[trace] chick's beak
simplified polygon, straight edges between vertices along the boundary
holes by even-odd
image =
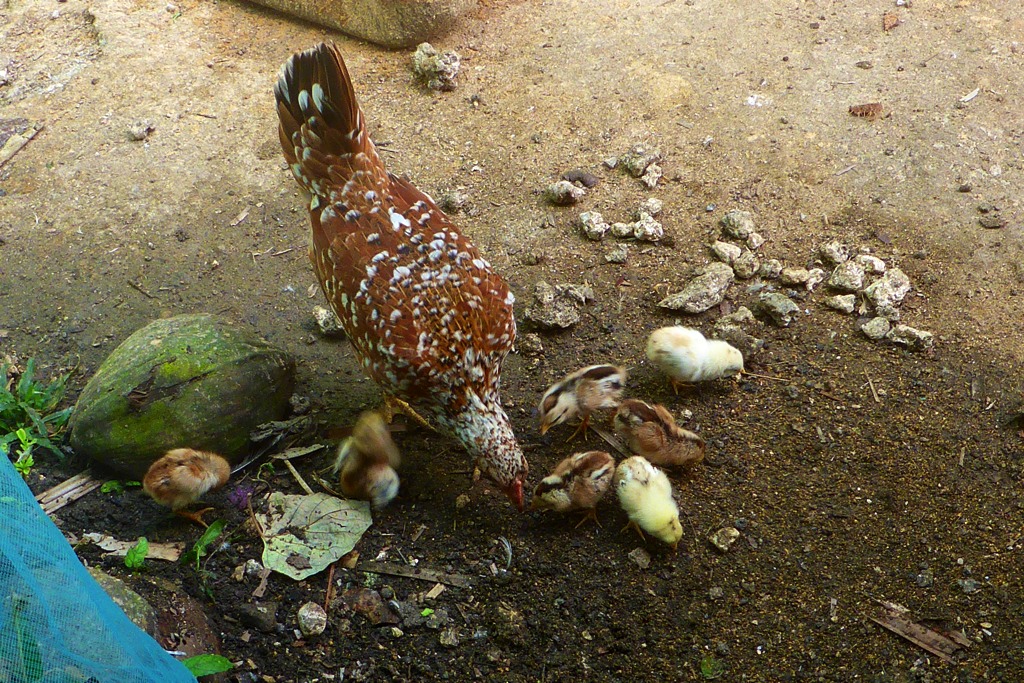
[[[523,488],[523,481],[520,479],[516,479],[512,482],[511,482],[505,490],[506,495],[512,504],[516,506],[520,513],[525,512]]]
[[[542,423],[539,430],[541,435],[545,435],[547,431],[548,431],[551,425],[549,423],[545,422],[543,423]]]

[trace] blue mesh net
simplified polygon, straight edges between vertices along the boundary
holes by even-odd
[[[0,456],[0,683],[195,683],[195,678],[143,631],[134,625],[89,575],[58,529],[51,523],[7,458]]]

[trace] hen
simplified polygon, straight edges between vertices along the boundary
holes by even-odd
[[[386,397],[406,403],[455,436],[474,458],[479,471],[498,485],[521,511],[528,466],[499,398],[500,368],[515,339],[514,298],[507,284],[427,194],[387,171],[370,138],[345,65],[335,46],[323,44],[292,56],[283,66],[275,89],[282,151],[297,181],[310,195],[311,244],[309,254],[323,292],[341,322],[365,373],[380,386]]]

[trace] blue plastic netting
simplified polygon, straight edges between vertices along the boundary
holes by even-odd
[[[88,573],[58,529],[49,520],[7,458],[0,456],[0,683],[195,683],[195,678],[143,631],[133,624]]]

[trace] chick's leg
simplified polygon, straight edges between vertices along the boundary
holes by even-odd
[[[189,520],[199,525],[207,529],[209,525],[203,520],[203,516],[213,510],[213,507],[208,507],[203,509],[195,511],[179,510],[175,511],[174,514]]]
[[[588,521],[593,521],[599,528],[603,528],[598,519],[595,508],[590,508],[584,515],[577,524],[575,528],[578,528]]]
[[[626,529],[631,528],[635,529],[642,539],[646,542],[646,538],[643,532],[639,526],[631,519],[620,531],[620,533],[624,532]]]
[[[567,443],[570,442],[582,433],[585,442],[587,439],[587,429],[589,425],[589,414],[585,414],[582,418],[580,424],[570,437],[567,439]]]

